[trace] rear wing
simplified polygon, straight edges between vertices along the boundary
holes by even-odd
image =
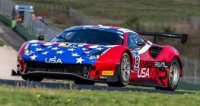
[[[178,34],[170,33],[156,32],[140,32],[137,34],[148,36],[153,36],[154,38],[154,43],[156,43],[156,38],[157,36],[162,37],[166,37],[170,38],[181,39],[181,43],[184,44],[187,42],[188,36],[187,34]]]

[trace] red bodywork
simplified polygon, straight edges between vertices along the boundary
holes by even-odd
[[[118,46],[113,48],[99,58],[95,65],[95,69],[91,70],[90,74],[90,78],[93,80],[101,80],[103,70],[109,70],[114,71],[114,74],[116,74],[116,69],[119,64],[120,64],[120,60],[124,52],[127,52],[130,56],[132,59],[132,66],[130,80],[130,84],[144,85],[149,86],[155,86],[168,87],[169,67],[160,67],[160,68],[156,67],[155,66],[155,62],[162,62],[171,63],[174,58],[177,58],[179,61],[181,66],[181,60],[180,60],[178,51],[174,48],[170,46],[161,46],[154,44],[150,44],[152,45],[148,48],[154,47],[158,47],[162,48],[162,49],[156,58],[152,57],[149,49],[147,50],[143,53],[139,55],[140,59],[140,63],[138,72],[134,72],[135,56],[127,46],[127,37],[125,34],[125,39],[123,46]],[[184,76],[183,75],[183,73],[182,66],[179,68],[181,68],[180,77]],[[148,71],[149,77],[145,76],[147,69]],[[108,76],[107,76],[105,77],[110,77]],[[160,69],[163,68],[165,69]]]
[[[100,57],[96,62],[91,69],[89,73],[89,80],[98,81],[105,81],[107,82],[115,80],[115,78],[117,74],[116,70],[120,63],[121,58],[124,52],[128,53],[131,58],[131,67],[130,84],[134,84],[151,86],[155,86],[168,87],[169,67],[170,64],[175,57],[179,60],[180,64],[181,65],[181,60],[180,60],[178,51],[174,48],[170,46],[161,46],[154,44],[149,41],[146,40],[147,49],[143,50],[143,52],[139,54],[138,53],[139,59],[139,67],[137,71],[134,69],[136,60],[136,56],[128,47],[128,32],[124,32],[124,38],[123,45],[120,45],[113,47],[108,51],[102,55]],[[22,61],[21,56],[24,52],[24,49],[28,43],[27,42],[22,45],[22,46],[19,51],[18,61],[21,73],[25,70],[25,64],[23,60]],[[151,52],[152,51],[150,51],[152,47],[156,47],[162,49],[156,57],[152,57]],[[103,71],[114,72],[107,75],[103,74],[104,73]],[[183,76],[183,71],[181,66],[180,65],[181,70],[180,77]],[[108,80],[108,79],[112,79],[113,80]],[[158,66],[154,65],[157,64]],[[118,29],[118,28],[119,27],[115,28]],[[43,43],[45,42],[40,42]]]

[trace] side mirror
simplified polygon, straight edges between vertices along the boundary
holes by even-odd
[[[144,46],[145,44],[145,42],[137,42],[137,46]]]
[[[43,35],[39,35],[37,39],[41,41],[44,41],[44,36]]]

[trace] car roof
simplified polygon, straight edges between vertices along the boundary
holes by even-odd
[[[123,34],[127,32],[137,33],[129,29],[119,27],[115,26],[110,26],[96,25],[83,25],[81,26],[75,26],[65,29],[65,31],[76,30],[86,29],[97,30],[101,30],[109,32],[111,32],[119,34]]]

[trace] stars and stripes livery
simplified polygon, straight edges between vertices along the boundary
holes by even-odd
[[[98,53],[102,53],[107,50],[111,47],[110,46],[102,45],[94,45],[84,44],[66,43],[54,43],[56,42],[48,43],[49,44],[39,42],[35,42],[33,43],[29,43],[26,48],[26,52],[22,55],[22,58],[27,61],[32,61],[50,63],[70,64],[76,64],[74,63],[81,64],[94,64],[94,63],[98,58],[99,57],[93,58],[91,57]],[[114,47],[114,46],[115,45],[111,46]],[[31,40],[30,42],[32,42]],[[102,55],[104,54],[100,54]]]
[[[24,80],[40,81],[44,78],[65,79],[73,80],[77,84],[93,84],[96,82],[106,82],[110,86],[124,86],[128,84],[138,85],[153,86],[158,89],[175,90],[178,84],[179,78],[183,76],[183,72],[181,60],[179,56],[179,53],[174,47],[166,45],[161,46],[161,45],[154,44],[156,41],[156,36],[167,37],[178,39],[181,39],[182,43],[186,43],[187,37],[185,34],[177,34],[155,33],[138,33],[128,29],[117,27],[112,26],[94,25],[86,25],[82,26],[76,26],[65,29],[64,31],[56,36],[51,41],[47,42],[39,40],[33,40],[25,42],[21,47],[19,51],[18,58],[18,71]],[[154,36],[154,43],[142,37],[141,35],[147,35]]]

